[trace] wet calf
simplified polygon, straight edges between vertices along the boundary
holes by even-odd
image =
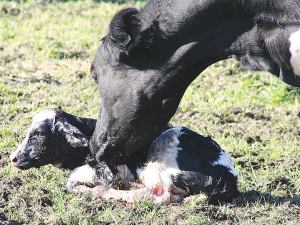
[[[161,134],[149,145],[133,154],[124,164],[109,168],[104,162],[98,163],[90,153],[88,143],[96,123],[94,119],[77,117],[66,113],[59,108],[44,110],[35,116],[24,140],[19,148],[11,154],[12,165],[20,169],[28,169],[32,167],[38,167],[49,164],[62,168],[73,169],[68,179],[66,186],[68,190],[78,192],[87,192],[96,198],[117,199],[129,202],[135,202],[145,198],[156,203],[165,204],[172,202],[179,202],[185,197],[191,194],[203,193],[222,201],[231,201],[237,193],[237,181],[238,175],[233,162],[217,143],[211,139],[200,135],[184,127],[169,128]],[[142,186],[141,188],[129,190],[132,182],[139,182]]]

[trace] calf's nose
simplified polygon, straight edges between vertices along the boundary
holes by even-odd
[[[14,163],[16,163],[18,160],[15,156],[11,161]]]

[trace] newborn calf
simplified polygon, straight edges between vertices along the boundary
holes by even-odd
[[[105,163],[101,164],[95,162],[94,158],[89,153],[88,142],[95,126],[96,120],[85,118],[76,117],[66,113],[59,109],[49,109],[41,112],[35,116],[23,143],[11,156],[12,164],[21,169],[26,169],[51,164],[63,168],[74,169],[68,179],[66,186],[68,190],[78,192],[87,192],[96,198],[117,199],[132,203],[143,199],[147,199],[156,203],[167,204],[171,202],[179,202],[185,197],[191,194],[203,193],[220,201],[231,201],[237,193],[237,181],[238,175],[233,162],[227,154],[222,150],[218,144],[211,139],[200,135],[186,128],[180,127],[168,129],[149,145],[138,151],[123,165],[119,165],[114,168],[108,168]],[[140,181],[144,187],[131,190],[118,190],[122,189],[128,189],[133,181]]]

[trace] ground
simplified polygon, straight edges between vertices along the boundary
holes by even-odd
[[[9,160],[10,153],[16,149],[24,137],[34,115],[45,108],[52,108],[61,105],[64,110],[75,115],[96,118],[101,101],[97,88],[90,77],[89,67],[101,39],[106,32],[110,20],[116,11],[128,5],[140,6],[145,3],[139,1],[122,4],[90,1],[50,3],[28,1],[20,2],[0,2],[0,172],[0,224],[231,224],[299,224],[300,190],[300,155],[299,150],[300,128],[300,89],[286,85],[275,77],[265,72],[256,72],[242,71],[237,60],[227,60],[216,63],[200,74],[187,90],[176,113],[170,122],[174,126],[185,126],[203,135],[210,136],[227,152],[231,154],[239,173],[239,186],[240,194],[232,203],[216,205],[212,205],[205,201],[198,202],[196,197],[182,205],[159,206],[145,201],[135,204],[127,204],[120,202],[96,200],[87,195],[68,193],[64,186],[70,171],[58,169],[50,165],[37,169],[23,171],[13,168]]]

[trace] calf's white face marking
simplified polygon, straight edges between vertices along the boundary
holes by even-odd
[[[299,30],[292,34],[291,35],[289,41],[290,39],[291,46],[290,44],[290,49],[291,57],[290,62],[293,68],[295,74],[300,75],[300,28]]]
[[[47,109],[40,112],[35,116],[34,117],[32,123],[29,128],[25,137],[25,138],[21,144],[16,151],[15,151],[11,154],[10,159],[12,160],[16,157],[19,152],[24,153],[22,152],[26,151],[25,145],[28,143],[31,133],[40,126],[43,121],[47,120],[47,119],[51,121],[51,123],[52,125],[56,114],[55,111]]]

